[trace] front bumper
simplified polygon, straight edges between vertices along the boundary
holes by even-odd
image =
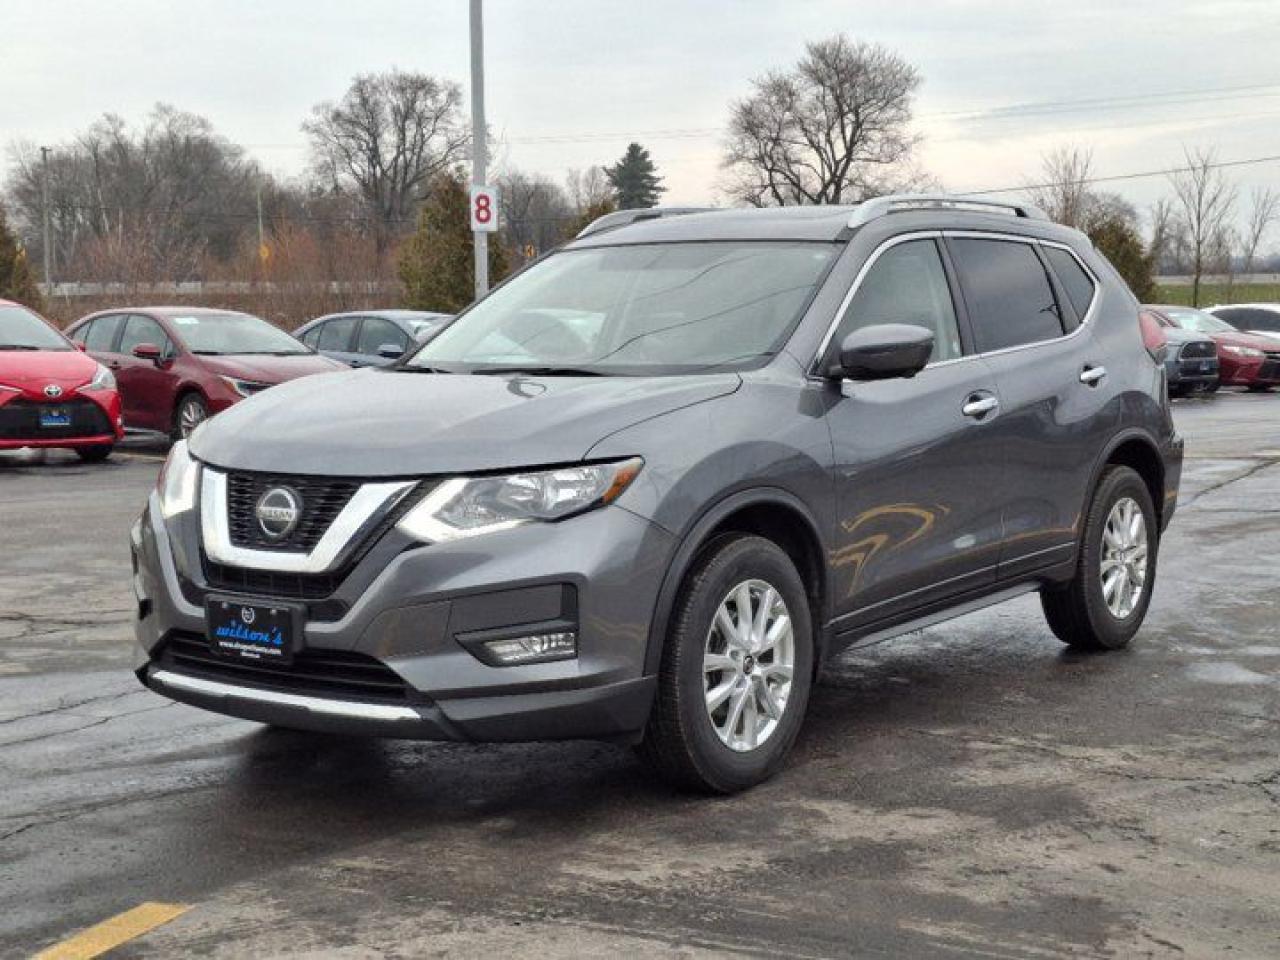
[[[229,715],[289,727],[333,732],[435,740],[504,741],[578,738],[634,739],[644,727],[657,681],[644,673],[646,647],[660,583],[675,545],[669,533],[620,507],[606,507],[559,523],[530,525],[467,540],[390,551],[381,543],[355,566],[336,593],[347,598],[335,608],[332,597],[310,604],[302,639],[308,656],[355,659],[402,681],[403,695],[367,697],[338,686],[317,691],[279,673],[256,676],[219,669],[216,660],[175,656],[175,650],[204,642],[203,596],[236,592],[210,588],[199,553],[198,521],[188,514],[164,522],[154,495],[132,535],[138,605],[136,671],[144,685],[173,699]],[[493,667],[481,662],[459,641],[478,634],[535,632],[538,625],[571,618],[577,626],[577,659],[524,666]]]
[[[72,391],[54,401],[34,393],[12,394],[0,392],[4,402],[0,404],[0,449],[96,447],[113,444],[124,436],[119,395],[114,391]],[[58,408],[69,412],[70,422],[66,427],[40,428],[40,411],[45,408]]]
[[[1179,355],[1166,359],[1165,363],[1169,386],[1181,389],[1192,389],[1208,387],[1219,382],[1219,360],[1215,357],[1200,357],[1184,358]]]

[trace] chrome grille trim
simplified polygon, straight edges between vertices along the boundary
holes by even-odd
[[[231,541],[229,528],[226,473],[206,466],[201,475],[200,509],[203,544],[206,556],[212,561],[229,566],[294,573],[325,573],[332,569],[345,549],[416,485],[414,481],[404,481],[363,484],[340,511],[313,549],[305,553],[235,547]]]

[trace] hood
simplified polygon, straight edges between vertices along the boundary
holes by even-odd
[[[330,373],[340,369],[347,369],[344,365],[317,354],[304,354],[285,356],[278,356],[247,354],[230,354],[218,356],[202,356],[196,357],[205,368],[216,374],[271,384],[282,383],[296,378],[319,373]]]
[[[406,373],[367,369],[299,380],[253,396],[211,419],[192,437],[191,452],[199,459],[220,467],[267,472],[362,476],[414,476],[463,473],[579,461],[599,440],[635,423],[734,392],[742,382],[736,374],[657,377],[542,377]]]
[[[97,361],[78,350],[58,351],[24,351],[0,350],[0,384],[23,388],[28,395],[43,397],[43,389],[50,384],[60,386],[65,394],[70,394],[74,388],[84,385],[92,379],[98,365]]]
[[[1212,338],[1220,345],[1231,345],[1261,350],[1265,352],[1275,352],[1280,345],[1277,340],[1259,335],[1241,332],[1219,332],[1212,334]]]
[[[1212,338],[1205,334],[1177,327],[1160,326],[1160,330],[1168,342],[1180,345],[1193,342],[1213,342]]]

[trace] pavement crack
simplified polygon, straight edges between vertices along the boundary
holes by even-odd
[[[1262,471],[1276,465],[1277,461],[1273,460],[1260,460],[1237,474],[1210,485],[1180,502],[1180,507],[1189,508],[1208,495],[1240,481],[1248,479]]]
[[[0,742],[0,747],[9,747],[38,742],[72,734],[103,725],[112,721],[168,708],[177,705],[171,702],[143,708],[137,710],[124,712],[97,719],[85,724],[67,729],[38,734],[33,736]]]
[[[63,712],[72,712],[86,705],[113,701],[149,692],[144,688],[128,689],[118,693],[91,697],[76,701],[72,703],[60,703],[53,707],[11,717],[0,718],[0,726],[27,720],[44,717]]]

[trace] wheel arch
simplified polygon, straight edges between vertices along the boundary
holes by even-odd
[[[1148,488],[1157,516],[1157,529],[1163,529],[1165,517],[1165,479],[1166,467],[1157,442],[1144,431],[1135,429],[1123,432],[1112,439],[1095,467],[1089,488],[1088,498],[1082,508],[1085,512],[1107,467],[1120,465],[1129,467],[1139,474]]]
[[[816,671],[825,650],[826,613],[829,594],[824,553],[818,524],[809,509],[800,498],[782,488],[754,488],[730,495],[707,509],[682,538],[674,554],[660,588],[649,632],[644,669],[646,675],[656,673],[660,664],[671,615],[681,586],[694,561],[711,540],[723,534],[735,532],[756,534],[776,543],[794,562],[808,593],[815,643],[814,667]]]

